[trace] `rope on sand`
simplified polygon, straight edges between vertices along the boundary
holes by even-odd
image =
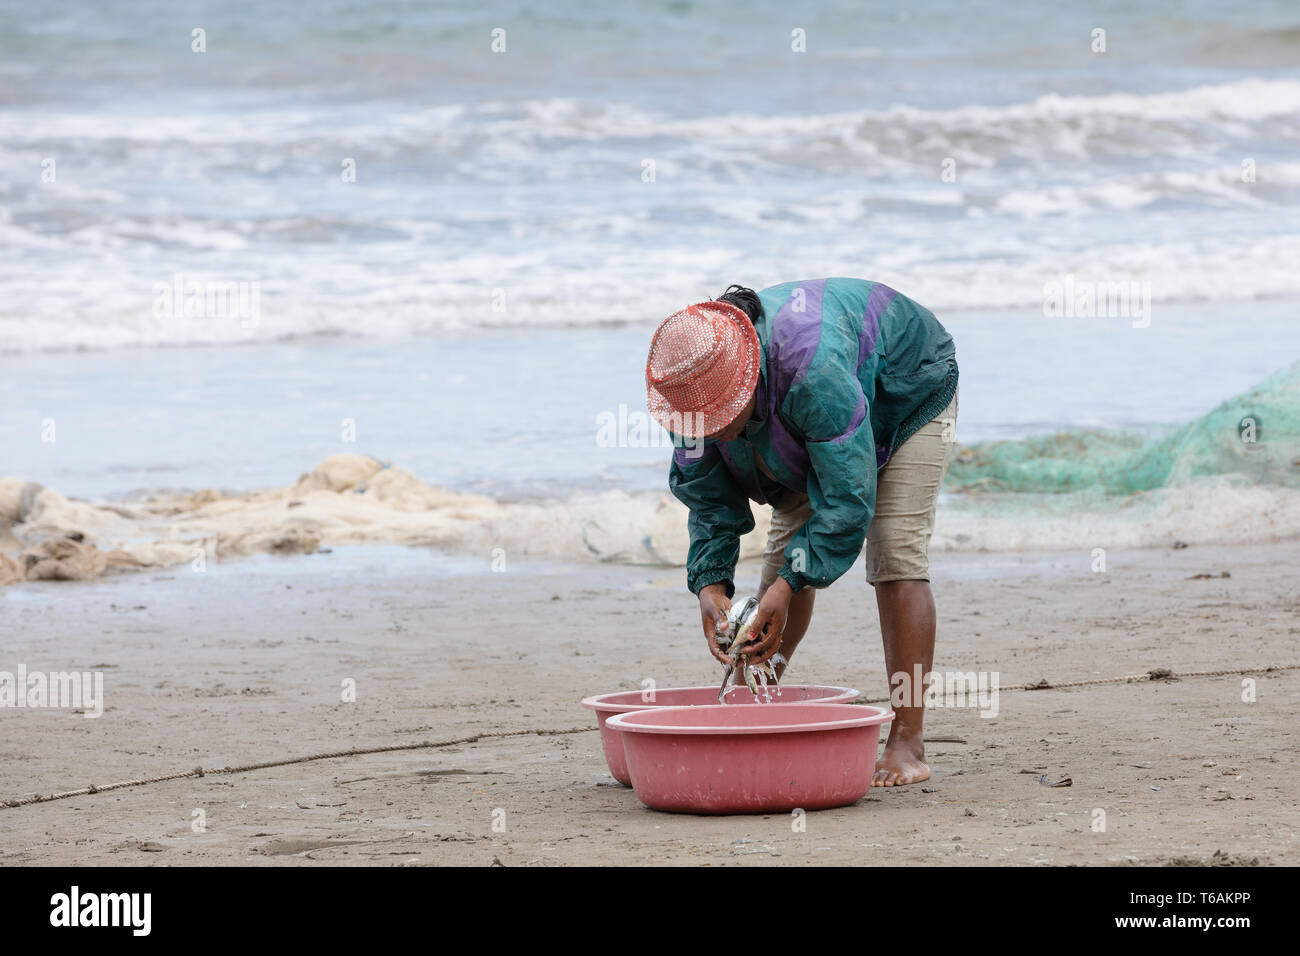
[[[543,730],[529,730],[482,733],[456,739],[349,749],[242,765],[208,769],[202,767],[146,778],[124,781],[103,785],[93,785],[79,789],[10,800],[0,801],[0,808],[11,808],[184,778],[234,774],[319,760],[391,752],[444,747],[472,743],[485,739],[531,735],[553,736],[586,732],[598,728],[585,726],[578,728]]]
[[[1300,669],[1300,664],[1290,664],[1209,671],[1175,672],[1167,668],[1157,668],[1144,673],[1107,678],[1061,682],[1050,682],[1045,678],[1033,683],[999,686],[998,692],[1043,690],[1125,683],[1174,681],[1187,678],[1252,674]],[[854,702],[862,704],[890,702],[890,697],[875,698],[860,698]]]
[[[555,736],[596,731],[598,727],[584,726],[576,728],[486,732],[444,741],[428,741],[332,751],[256,763],[207,769],[202,767],[151,777],[90,786],[73,790],[0,801],[0,808],[12,808],[185,778],[235,774],[326,759],[423,749],[431,749],[473,743],[486,739],[525,736]],[[1041,679],[1037,682],[999,687],[999,691],[1031,691],[1125,683],[1171,681],[1186,678],[1264,673],[1300,669],[1300,663],[1250,668],[1175,673],[1168,668],[1157,668],[1142,674],[1054,683]],[[859,699],[858,703],[889,703],[890,697]]]

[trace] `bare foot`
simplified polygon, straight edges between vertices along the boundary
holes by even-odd
[[[871,786],[893,787],[920,782],[930,779],[930,769],[924,761],[923,737],[919,734],[909,735],[891,733],[883,753],[877,763]]]

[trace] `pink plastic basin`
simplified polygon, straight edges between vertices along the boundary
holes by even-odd
[[[622,733],[625,755],[636,795],[645,805],[658,810],[702,814],[757,813],[823,809],[851,804],[867,794],[873,776],[881,726],[894,719],[892,710],[860,705],[795,703],[776,708],[763,705],[678,707],[627,713],[611,717],[606,725]]]
[[[696,687],[659,689],[654,692],[652,701],[643,701],[643,691],[622,692],[590,697],[583,700],[581,705],[596,712],[605,758],[610,772],[621,784],[631,786],[621,733],[606,727],[607,717],[619,714],[673,706],[717,705],[717,685],[709,687]],[[772,703],[844,703],[858,698],[862,692],[855,689],[820,685],[781,685],[780,697],[773,692]],[[745,686],[728,689],[727,705],[754,704],[754,697]]]

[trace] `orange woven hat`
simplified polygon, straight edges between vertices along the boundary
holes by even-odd
[[[647,402],[651,416],[670,432],[688,438],[702,438],[719,431],[731,423],[749,402],[758,383],[761,348],[755,328],[745,312],[727,302],[710,301],[689,306],[666,319],[653,335],[646,366]]]

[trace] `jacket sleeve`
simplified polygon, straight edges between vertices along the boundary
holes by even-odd
[[[707,443],[701,455],[692,458],[683,448],[675,450],[670,470],[669,489],[690,511],[688,526],[690,538],[687,565],[687,587],[694,595],[709,584],[725,582],[728,598],[734,596],[734,571],[740,552],[739,537],[755,527],[748,499],[734,480],[715,444]]]
[[[808,380],[792,388],[785,402],[788,420],[803,432],[810,463],[807,484],[811,515],[785,548],[786,563],[779,572],[796,593],[806,586],[826,587],[850,569],[859,556],[875,509],[877,464],[875,446],[865,398],[857,378],[844,371],[828,371],[814,380]]]

